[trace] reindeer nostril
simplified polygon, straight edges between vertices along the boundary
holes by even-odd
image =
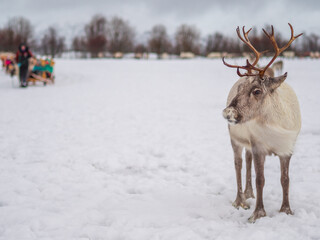
[[[228,121],[230,118],[229,114],[227,117]]]

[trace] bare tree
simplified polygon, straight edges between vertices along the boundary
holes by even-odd
[[[147,52],[147,49],[145,45],[143,44],[139,44],[134,47],[134,52],[137,53],[143,53]]]
[[[236,40],[232,38],[228,37],[224,39],[225,45],[224,45],[225,47],[223,51],[229,52],[232,53],[240,54],[241,50],[240,49],[239,41]]]
[[[31,43],[31,41],[33,34],[33,28],[29,20],[23,17],[12,17],[14,18],[10,18],[4,28],[0,30],[0,47],[2,50],[11,51],[15,51],[20,43],[22,43],[22,42],[27,44]]]
[[[31,40],[33,33],[33,28],[29,20],[23,17],[14,17],[10,19],[9,20],[7,26],[10,30],[11,28],[14,34],[15,34],[16,40],[21,42],[28,43],[29,40]]]
[[[179,27],[178,28],[175,34],[176,46],[176,50],[178,53],[183,52],[192,52],[196,54],[199,54],[200,50],[200,41],[199,43],[200,37],[200,33],[198,29],[194,26],[184,24]]]
[[[72,50],[78,52],[86,52],[87,50],[87,45],[85,37],[77,36],[73,38],[72,43]]]
[[[104,52],[106,49],[107,40],[106,36],[107,28],[107,21],[105,17],[100,15],[95,15],[90,22],[85,27],[86,40],[87,46],[87,50],[91,53],[91,57],[96,58],[100,52]]]
[[[85,37],[81,36],[77,36],[72,39],[71,49],[76,52],[80,53],[81,58],[86,58],[87,52],[87,43]]]
[[[156,25],[152,28],[151,33],[151,35],[148,43],[151,52],[155,52],[158,56],[158,58],[160,58],[162,53],[167,52],[169,52],[172,46],[169,39],[165,26],[160,24],[161,25]]]
[[[72,50],[77,52],[81,52],[86,50],[86,42],[84,38],[84,37],[77,36],[72,39],[72,47],[71,45]]]
[[[58,35],[57,29],[56,28],[51,26],[46,31],[46,32],[41,41],[41,45],[40,46],[41,52],[45,54],[46,55],[51,55],[52,59],[53,58],[58,54],[60,54],[64,51],[65,47],[65,38]]]
[[[10,51],[10,45],[9,36],[10,32],[8,31],[6,30],[8,29],[2,28],[4,29],[0,29],[0,51]]]
[[[211,52],[220,52],[224,51],[225,42],[225,38],[222,34],[217,32],[217,33],[212,34],[208,36],[206,46],[206,52],[207,54]]]
[[[309,52],[312,51],[320,51],[320,39],[319,35],[317,35],[313,33],[310,34],[305,36],[303,43],[303,48],[306,49],[304,50]]]
[[[112,53],[119,52],[123,52],[123,53],[132,51],[133,49],[135,33],[133,28],[132,28],[128,22],[118,17],[113,17],[109,25],[108,31],[109,45],[109,51]]]

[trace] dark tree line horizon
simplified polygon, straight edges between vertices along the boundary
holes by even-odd
[[[130,25],[129,21],[117,16],[109,19],[102,15],[96,15],[93,16],[89,22],[83,26],[83,30],[82,34],[73,37],[70,47],[66,45],[66,40],[55,26],[49,26],[40,37],[34,34],[34,27],[29,20],[23,17],[16,17],[10,18],[4,26],[0,27],[0,51],[8,51],[15,52],[19,44],[23,42],[29,45],[32,49],[36,53],[53,57],[58,56],[67,51],[73,51],[81,53],[81,57],[87,57],[88,53],[92,58],[97,58],[102,54],[107,52],[114,54],[118,52],[125,53],[140,53],[149,52],[156,53],[160,59],[163,53],[179,55],[182,52],[191,52],[197,55],[206,55],[212,52],[225,52],[237,54],[251,51],[237,37],[230,37],[218,32],[215,32],[202,38],[199,29],[193,25],[181,24],[176,30],[173,36],[168,35],[165,25],[159,24],[152,27],[148,39],[144,42],[135,41],[136,32],[133,26]],[[294,47],[290,47],[290,50],[300,54],[313,51],[320,51],[320,36],[314,33],[309,34],[304,34],[302,39],[296,43]],[[254,27],[249,36],[250,40],[257,50],[261,51],[270,50],[272,53],[272,46],[269,41],[262,32],[259,35]],[[286,44],[287,38],[283,38],[281,34],[277,32],[276,36],[278,45]],[[266,27],[267,32],[271,27]]]

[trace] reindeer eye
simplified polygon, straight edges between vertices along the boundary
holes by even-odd
[[[253,92],[253,96],[254,94],[256,96],[261,94],[263,92],[259,89],[255,89]]]

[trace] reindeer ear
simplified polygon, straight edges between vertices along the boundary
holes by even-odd
[[[286,73],[280,76],[276,77],[271,77],[269,78],[269,82],[268,86],[271,90],[275,90],[277,88],[284,82],[287,77],[287,71]]]

